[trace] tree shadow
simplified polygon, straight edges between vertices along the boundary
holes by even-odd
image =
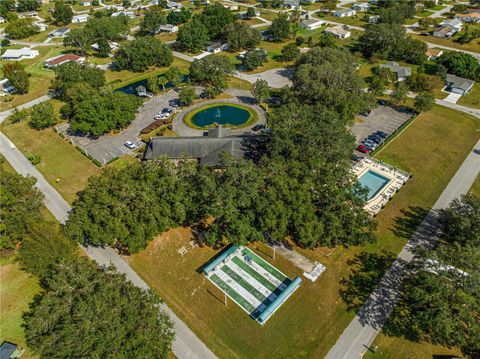
[[[340,290],[340,294],[343,300],[347,305],[348,310],[358,312],[360,308],[364,305],[370,295],[377,286],[387,269],[391,267],[395,259],[395,255],[390,252],[383,251],[382,253],[372,253],[362,252],[346,263],[350,266],[354,268],[348,278],[342,278],[340,282],[342,286]]]
[[[402,238],[409,239],[427,215],[428,211],[426,208],[409,206],[408,208],[401,210],[401,216],[395,217],[395,223],[393,229],[393,233],[397,236]]]
[[[435,210],[429,210],[425,208],[417,207],[409,207],[406,209],[401,210],[402,216],[396,217],[393,232],[396,236],[404,238],[409,240],[405,248],[413,253],[417,253],[426,249],[430,249],[434,247],[436,242],[435,240],[440,233],[441,227],[438,221],[439,215],[439,211]]]

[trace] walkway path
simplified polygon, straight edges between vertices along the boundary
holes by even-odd
[[[480,172],[480,147],[480,141],[478,141],[438,199],[421,224],[400,253],[390,269],[385,274],[379,284],[352,321],[339,338],[327,355],[326,359],[358,359],[364,355],[382,328],[399,299],[398,289],[402,284],[406,271],[406,265],[413,259],[417,248],[432,246],[436,242],[439,231],[437,219],[438,210],[447,207],[451,201],[468,192],[474,181]]]
[[[25,157],[5,135],[0,132],[0,152],[19,174],[34,176],[37,180],[36,186],[45,195],[45,205],[60,223],[65,223],[71,207],[51,185],[46,180],[43,176]],[[213,359],[217,357],[208,348],[167,305],[163,304],[161,307],[170,317],[174,324],[175,338],[173,345],[173,351],[176,356],[181,359]],[[100,265],[108,265],[113,264],[120,273],[124,273],[127,279],[142,289],[150,288],[117,253],[112,248],[108,247],[102,248],[101,247],[84,247],[88,256]]]
[[[23,104],[16,107],[18,110],[25,109],[29,108],[35,105],[51,99],[51,95],[44,95],[28,102]],[[14,109],[10,109],[2,112],[0,112],[0,123],[1,123],[13,113]]]

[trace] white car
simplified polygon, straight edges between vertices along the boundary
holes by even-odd
[[[137,147],[135,143],[131,141],[126,141],[125,146],[131,149],[135,149]]]

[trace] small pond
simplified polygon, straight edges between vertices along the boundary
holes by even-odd
[[[218,105],[210,106],[195,113],[191,118],[191,123],[198,127],[208,127],[216,123],[222,125],[237,126],[241,126],[247,122],[248,122],[251,116],[247,109],[237,106],[225,104],[220,104]]]

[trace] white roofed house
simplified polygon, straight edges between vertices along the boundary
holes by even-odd
[[[121,15],[125,16],[129,18],[135,18],[135,15],[133,11],[119,11],[112,13],[111,17],[112,16],[113,17],[121,16]]]
[[[40,31],[44,31],[48,29],[48,25],[44,23],[37,21],[38,22],[34,22],[32,23],[38,27]]]
[[[1,24],[5,23],[5,19],[1,16],[0,17],[0,24]]]
[[[174,25],[170,24],[160,25],[160,32],[174,33],[178,32],[178,27]]]
[[[18,61],[26,59],[30,59],[34,58],[39,55],[39,51],[37,50],[26,47],[25,47],[21,49],[8,49],[2,54],[0,58],[3,60]]]
[[[290,9],[295,10],[299,8],[300,4],[299,0],[284,0],[283,5],[285,8],[289,8]]]
[[[318,28],[324,25],[325,23],[325,21],[324,20],[316,19],[310,18],[312,19],[308,19],[301,22],[300,27],[301,27],[308,30],[313,30]]]
[[[438,26],[449,26],[459,31],[462,29],[463,24],[461,20],[455,18],[453,19],[445,20],[441,22],[440,22]]]
[[[88,0],[86,1],[81,1],[79,2],[80,6],[92,6],[92,1],[88,1]]]
[[[119,44],[117,42],[109,41],[109,46],[111,50],[118,50],[119,46]],[[100,46],[96,43],[95,43],[91,45],[91,47],[94,51],[98,51],[99,47]]]
[[[352,8],[353,9],[357,11],[366,11],[370,8],[370,4],[366,3],[357,3],[353,5]]]
[[[329,28],[328,27],[325,31],[325,33],[327,33],[332,34],[335,38],[339,39],[343,39],[347,38],[351,36],[351,32],[347,30],[343,29],[343,27],[341,26],[337,26]]]
[[[184,6],[183,5],[177,2],[168,0],[167,3],[167,8],[170,9],[180,9]]]
[[[90,16],[88,15],[90,14],[80,14],[78,15],[74,15],[72,18],[72,23],[80,23],[87,22]]]
[[[70,29],[65,27],[64,28],[60,28],[52,31],[52,32],[49,33],[48,37],[53,38],[63,38],[67,36],[70,31]]]
[[[356,10],[352,9],[338,9],[333,12],[333,15],[337,17],[348,17],[356,15]]]
[[[469,12],[464,14],[456,14],[455,17],[457,19],[465,22],[476,23],[480,22],[480,10],[476,10],[476,11]]]
[[[227,43],[215,42],[207,46],[207,51],[216,54],[214,53],[219,53],[225,51],[228,47]]]

